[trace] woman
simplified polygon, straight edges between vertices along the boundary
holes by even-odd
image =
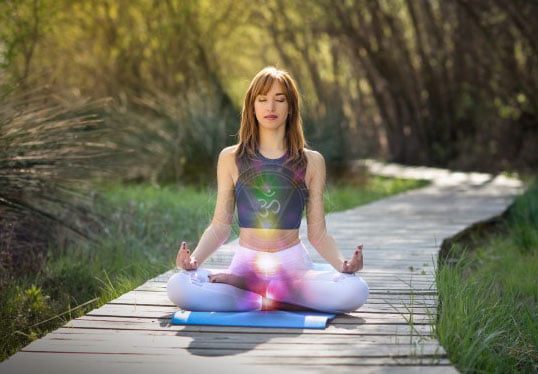
[[[192,255],[183,241],[175,262],[183,271],[175,274],[168,280],[167,289],[170,300],[183,309],[197,311],[237,311],[283,309],[344,313],[353,311],[365,303],[369,293],[368,284],[354,273],[363,267],[362,245],[358,245],[351,259],[347,261],[339,251],[335,241],[326,229],[324,213],[323,194],[326,178],[325,160],[319,152],[305,148],[305,143],[300,115],[299,95],[295,82],[287,72],[267,66],[254,77],[245,95],[238,144],[224,148],[219,155],[217,167],[218,192],[216,206],[212,222],[204,232]],[[240,230],[239,243],[229,268],[220,272],[198,268],[228,239],[236,205]],[[327,271],[316,270],[306,249],[299,237],[299,227],[305,205],[309,242],[335,270]]]

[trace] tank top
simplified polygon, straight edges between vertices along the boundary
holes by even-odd
[[[293,170],[287,165],[283,165],[288,153],[277,159],[267,159],[256,149],[256,158],[247,160],[245,165],[240,170],[239,177],[234,190],[236,201],[239,227],[273,229],[296,229],[300,227],[302,214],[309,196],[305,182],[306,166],[300,170]]]

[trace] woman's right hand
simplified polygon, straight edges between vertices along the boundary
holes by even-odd
[[[186,270],[195,270],[198,268],[198,264],[196,259],[190,256],[190,251],[187,247],[187,245],[185,241],[183,241],[177,255],[176,262],[177,267]]]

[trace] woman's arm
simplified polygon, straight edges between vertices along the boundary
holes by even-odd
[[[191,257],[197,260],[199,266],[211,256],[228,238],[230,234],[234,211],[235,203],[235,199],[232,172],[235,161],[233,151],[233,146],[225,148],[220,152],[217,165],[217,180],[218,186],[216,206],[211,224],[206,229],[202,235]]]
[[[326,171],[325,160],[322,154],[316,151],[310,151],[309,164],[309,198],[307,202],[306,212],[308,240],[323,258],[338,271],[342,271],[342,266],[345,259],[339,250],[337,244],[332,236],[327,232],[325,220],[323,194],[326,181]]]

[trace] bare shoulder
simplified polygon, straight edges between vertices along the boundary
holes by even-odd
[[[237,145],[231,145],[226,147],[221,150],[221,154],[225,154],[227,155],[231,154],[235,154],[236,148],[237,150]]]
[[[315,164],[318,163],[323,162],[325,161],[323,155],[319,152],[315,150],[308,149],[304,149],[305,153],[306,156],[309,163],[311,162]]]
[[[310,187],[312,179],[317,172],[325,170],[325,160],[322,154],[318,151],[309,149],[305,149],[305,155],[307,158],[307,164],[306,179],[307,187]]]
[[[235,157],[237,145],[232,145],[226,147],[222,149],[219,155],[218,163],[218,167],[220,168],[229,176],[235,181],[237,179],[236,176],[238,174],[237,167],[235,163]]]

